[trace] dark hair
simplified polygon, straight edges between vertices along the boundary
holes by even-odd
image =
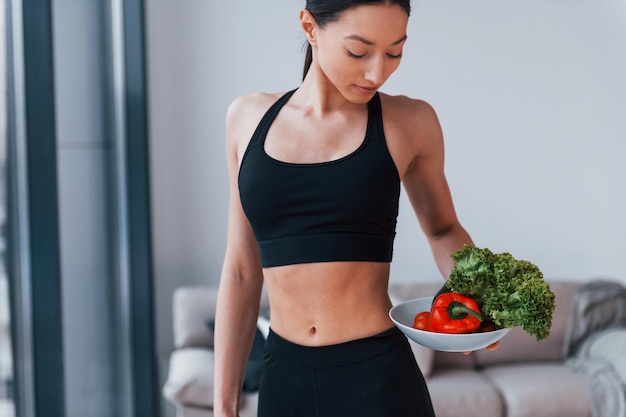
[[[363,5],[376,4],[385,4],[398,5],[405,9],[410,16],[410,0],[307,0],[305,9],[310,12],[318,26],[322,27],[327,24],[335,21],[339,19],[341,14],[348,9]],[[312,63],[312,46],[307,42],[307,48],[304,65],[303,78],[304,79]]]

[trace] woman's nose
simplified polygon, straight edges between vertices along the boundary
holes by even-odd
[[[379,85],[382,84],[384,77],[384,60],[381,58],[373,58],[369,61],[365,71],[364,78],[368,81],[375,85]]]

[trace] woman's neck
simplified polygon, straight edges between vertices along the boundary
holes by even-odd
[[[365,105],[358,103],[353,103],[346,99],[342,94],[328,79],[318,66],[313,64],[310,69],[297,92],[294,94],[294,98],[301,106],[310,108],[313,113],[320,116],[338,111],[352,110],[356,107],[361,108]]]

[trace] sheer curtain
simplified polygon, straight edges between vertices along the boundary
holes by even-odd
[[[5,60],[6,54],[5,0],[0,0],[0,87],[1,91],[0,98],[0,414],[4,417],[14,417],[13,392],[13,361],[11,337],[11,320],[9,304],[9,287],[6,264],[7,230],[6,226],[7,210],[7,181],[6,170],[7,130],[6,126],[7,114],[7,107],[6,103],[7,91],[6,64]]]

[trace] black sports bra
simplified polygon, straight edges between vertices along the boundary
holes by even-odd
[[[293,94],[295,90],[285,94],[271,106],[257,127],[243,157],[238,178],[241,203],[254,232],[259,248],[263,267],[268,267],[315,262],[354,261],[391,262],[400,191],[400,179],[395,165],[387,148],[383,130],[380,99],[378,92],[368,104],[368,124],[364,140],[357,150],[337,160],[319,163],[290,163],[279,161],[269,156],[264,149],[265,138],[270,127],[280,110]]]

